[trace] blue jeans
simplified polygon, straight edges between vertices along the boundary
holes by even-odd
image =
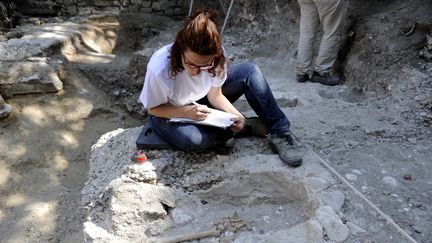
[[[270,88],[263,75],[260,69],[256,64],[249,62],[242,63],[229,66],[227,79],[222,87],[222,92],[231,103],[235,102],[240,96],[244,94],[249,104],[267,128],[271,134],[277,134],[289,132],[290,127],[290,123],[288,119],[278,106],[275,100]],[[150,121],[153,129],[163,138],[168,142],[185,151],[202,151],[217,146],[223,145],[233,134],[230,129],[223,129],[207,126],[190,124],[170,123],[167,118],[162,118],[151,116]],[[206,97],[197,102],[203,104],[210,105]]]

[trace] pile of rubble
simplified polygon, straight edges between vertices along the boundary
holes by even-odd
[[[338,187],[338,182],[308,152],[303,166],[295,169],[285,166],[276,155],[270,153],[270,148],[263,139],[239,139],[232,154],[222,155],[213,152],[201,154],[190,154],[178,151],[152,151],[149,155],[149,160],[143,164],[132,164],[129,158],[135,147],[135,140],[142,128],[127,129],[118,129],[104,135],[92,148],[88,178],[82,193],[84,207],[87,211],[87,220],[84,224],[85,242],[178,242],[197,239],[210,240],[205,242],[323,242],[327,239],[338,242],[366,233],[356,223],[346,220],[342,209],[345,199],[344,193]]]

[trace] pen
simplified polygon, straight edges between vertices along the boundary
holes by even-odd
[[[198,106],[203,106],[195,101],[191,101],[192,104]],[[210,113],[210,110],[209,110],[204,113]]]

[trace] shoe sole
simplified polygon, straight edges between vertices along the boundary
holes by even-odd
[[[332,86],[340,85],[341,83],[332,84],[328,83],[324,83],[316,81],[312,81],[312,80],[309,82],[314,83],[318,83],[323,85]]]
[[[304,83],[309,80],[310,80],[309,76],[308,78],[302,79],[297,79],[296,77],[296,81],[299,83]]]
[[[338,83],[329,83],[321,82],[314,80],[312,78],[308,80],[312,83],[318,83],[329,86],[334,86],[342,84],[343,83],[339,81]]]

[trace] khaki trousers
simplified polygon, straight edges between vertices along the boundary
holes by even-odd
[[[300,34],[298,46],[297,67],[297,74],[303,74],[310,73],[314,70],[320,73],[330,72],[331,69],[336,59],[339,50],[341,38],[341,27],[348,5],[348,0],[298,0],[300,7],[301,14],[300,23]],[[314,43],[319,31],[320,23],[321,23],[323,34],[316,58],[315,59],[315,64],[313,64],[314,48]]]

